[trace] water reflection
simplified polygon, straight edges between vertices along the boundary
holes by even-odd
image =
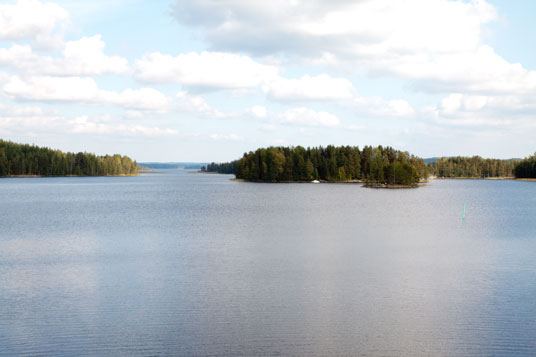
[[[48,179],[42,184],[26,180],[8,180],[0,185],[2,231],[0,237],[0,345],[6,353],[78,354],[81,350],[89,354],[260,355],[472,355],[533,355],[536,350],[536,307],[531,297],[536,293],[535,227],[531,222],[536,213],[535,186],[506,181],[436,181],[419,190],[367,190],[355,185],[270,185],[230,182],[226,176],[173,173],[118,179],[113,178]],[[461,221],[462,203],[467,202],[466,220]]]

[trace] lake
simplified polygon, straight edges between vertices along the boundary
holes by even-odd
[[[229,175],[206,175],[174,170],[161,174],[149,174],[137,177],[25,178],[0,179],[0,355],[221,355],[225,356],[290,355],[320,356],[331,355],[457,355],[536,356],[536,182],[485,180],[434,180],[422,188],[394,190],[364,188],[357,184],[269,184],[234,182]],[[467,213],[462,221],[464,202]]]

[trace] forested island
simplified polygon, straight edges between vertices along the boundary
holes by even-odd
[[[108,155],[100,156],[90,153],[65,153],[61,151],[33,145],[14,143],[0,139],[0,176],[4,177],[15,176],[103,176],[132,175],[137,174],[141,167],[129,157],[116,154],[112,156]]]
[[[206,172],[232,173],[233,169],[237,179],[258,182],[308,182],[314,180],[329,182],[365,182],[368,186],[383,187],[415,187],[420,181],[428,176],[427,167],[423,160],[408,153],[396,150],[390,147],[379,147],[366,146],[361,150],[356,146],[343,146],[337,147],[336,146],[305,148],[300,146],[292,147],[276,147],[260,148],[253,152],[245,153],[241,159],[229,163],[208,165],[205,169]]]
[[[395,150],[390,147],[377,147],[365,146],[362,151],[357,147],[346,146],[340,147],[331,146],[306,149],[299,147],[272,147],[258,149],[254,152],[245,153],[241,159],[225,163],[212,163],[201,168],[202,172],[229,174],[235,174],[237,179],[260,182],[307,182],[313,180],[332,182],[364,182],[371,186],[414,186],[421,180],[430,176],[440,178],[461,178],[484,179],[488,178],[505,179],[536,179],[536,154],[523,159],[485,159],[479,156],[467,157],[442,157],[423,160],[407,153]]]

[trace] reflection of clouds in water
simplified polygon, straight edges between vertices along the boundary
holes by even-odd
[[[2,274],[1,280],[3,293],[16,295],[23,298],[31,298],[37,295],[47,295],[50,291],[70,293],[85,294],[94,292],[96,288],[97,278],[95,268],[92,264],[50,264],[36,264],[18,265],[17,268],[5,268],[1,270]]]
[[[4,292],[28,297],[45,292],[50,289],[71,292],[78,290],[88,293],[94,290],[97,279],[93,260],[96,255],[97,247],[97,242],[94,237],[84,236],[85,237],[59,238],[16,239],[0,241],[0,261],[5,263],[0,269],[1,275],[0,279]]]
[[[95,254],[97,243],[95,237],[88,236],[56,237],[47,237],[43,236],[34,238],[14,239],[4,240],[0,241],[0,258],[5,259],[9,258],[18,261],[24,261],[35,262],[41,260],[51,261],[73,258],[83,256],[90,257]]]

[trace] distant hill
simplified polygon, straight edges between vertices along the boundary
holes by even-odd
[[[431,163],[435,163],[440,157],[434,157],[430,158],[425,158],[423,159],[424,161],[427,165]],[[512,159],[507,159],[504,161],[510,161],[508,162],[516,161],[520,161],[523,159],[519,158],[510,158]],[[445,157],[446,159],[451,158],[449,157]]]
[[[145,162],[143,163],[137,163],[140,165],[147,168],[152,169],[185,169],[200,170],[202,166],[205,166],[209,163],[186,162]]]
[[[431,163],[432,163],[436,162],[439,157],[433,157],[431,158],[425,158],[423,159],[426,164],[427,165]]]

